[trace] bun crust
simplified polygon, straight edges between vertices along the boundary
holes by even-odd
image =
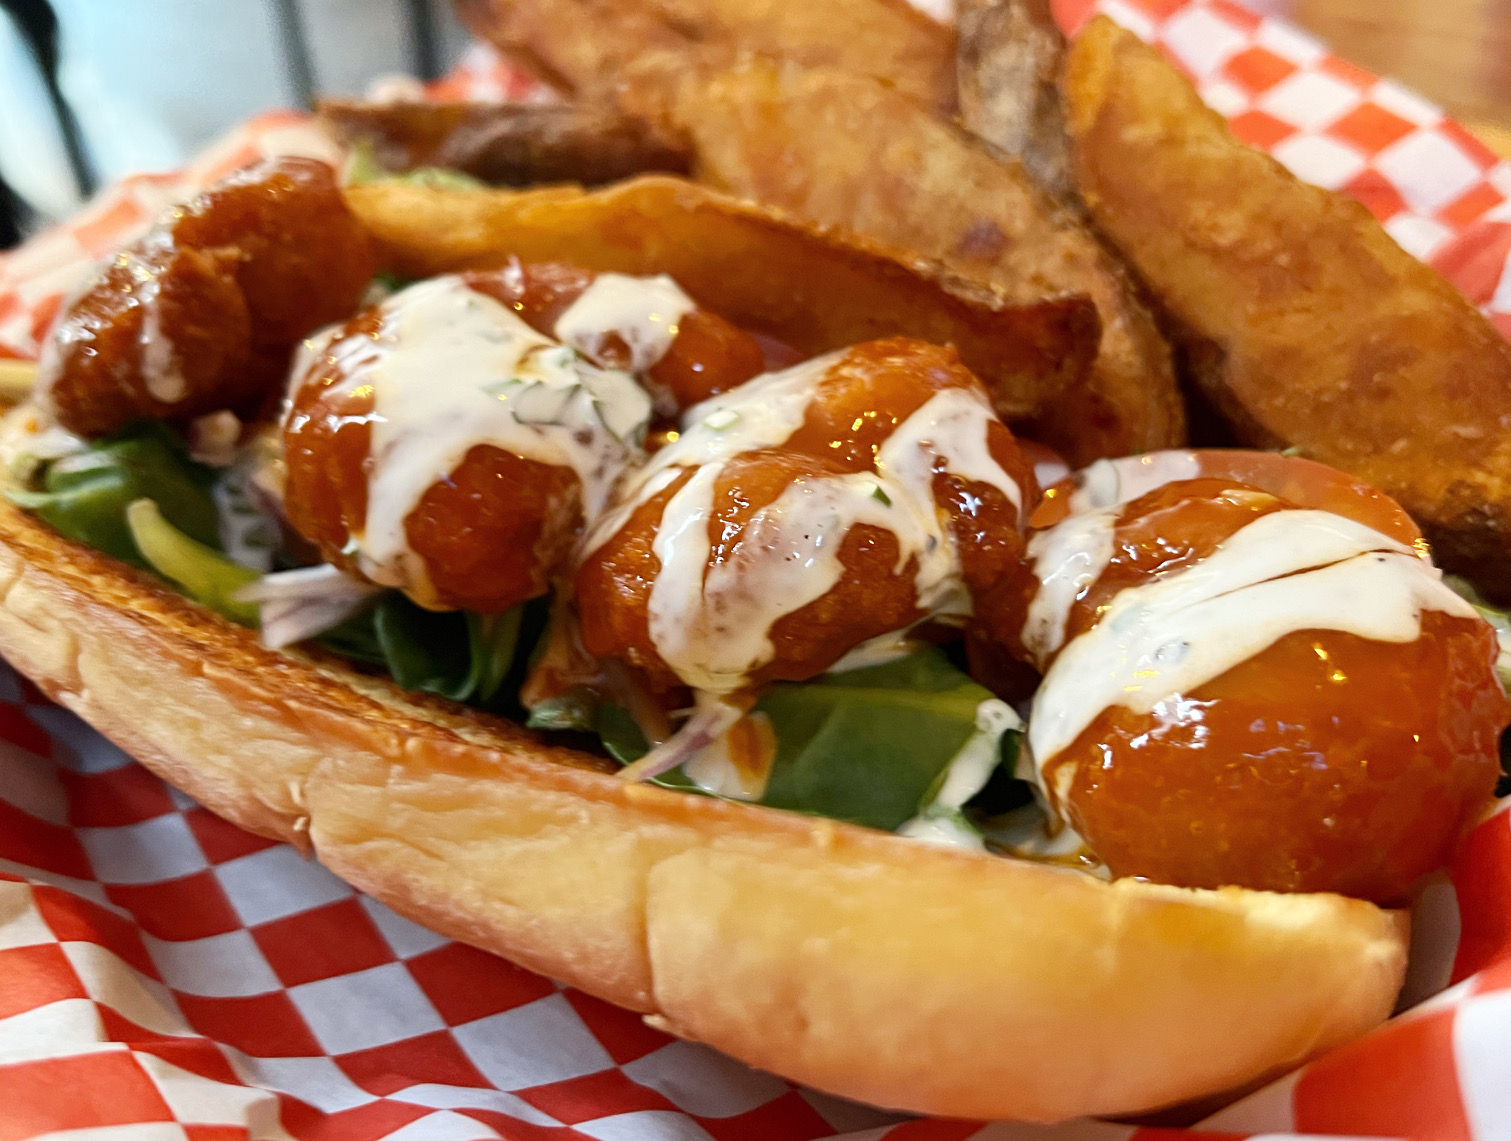
[[[412,697],[324,656],[268,652],[255,638],[113,559],[68,541],[7,503],[0,503],[0,654],[155,772],[237,825],[310,851],[338,875],[416,921],[646,1015],[657,1025],[809,1086],[890,1107],[951,1116],[1037,1120],[1142,1112],[1250,1082],[1364,1032],[1387,1016],[1405,971],[1405,917],[1340,897],[1174,889],[937,847],[835,822],[624,783],[597,759],[550,746],[510,723]]]

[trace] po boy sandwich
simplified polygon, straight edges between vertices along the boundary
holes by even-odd
[[[34,399],[6,421],[0,649],[19,669],[173,783],[240,826],[296,844],[404,915],[634,1010],[659,1026],[829,1092],[922,1113],[1031,1120],[1144,1112],[1248,1085],[1365,1031],[1388,1015],[1405,970],[1405,900],[1490,799],[1508,707],[1495,676],[1495,631],[1440,579],[1411,520],[1373,488],[1317,464],[1267,453],[1177,451],[1096,463],[1076,476],[1014,430],[1083,378],[1099,335],[1094,310],[1074,296],[1014,308],[937,270],[659,176],[586,192],[339,188],[328,168],[290,159],[233,176],[109,261],[59,316]]]

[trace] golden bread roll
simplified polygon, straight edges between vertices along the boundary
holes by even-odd
[[[169,781],[241,827],[302,846],[342,877],[408,917],[648,1016],[655,1024],[827,1092],[927,1114],[1048,1121],[1080,1114],[1134,1114],[1252,1082],[1362,1033],[1388,1015],[1404,973],[1405,917],[1338,896],[1176,889],[924,844],[878,831],[622,781],[606,762],[547,745],[524,729],[354,673],[333,657],[269,652],[252,631],[230,624],[119,562],[70,541],[8,504],[0,504],[0,652],[39,685]]]

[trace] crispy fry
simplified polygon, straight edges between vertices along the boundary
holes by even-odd
[[[1029,416],[1084,373],[1095,351],[1098,329],[1094,306],[1079,296],[1020,306],[921,259],[898,260],[880,247],[824,233],[680,179],[648,176],[590,194],[574,188],[463,192],[390,184],[348,188],[346,201],[379,241],[387,266],[401,275],[420,277],[461,269],[499,267],[515,256],[524,261],[566,261],[590,270],[671,274],[698,303],[747,329],[771,335],[808,356],[885,335],[904,334],[955,347],[1013,417]]]
[[[953,37],[949,29],[918,12],[904,0],[532,0],[456,0],[456,10],[473,31],[565,91],[592,94],[610,91],[623,72],[657,52],[668,52],[683,62],[695,54],[711,65],[728,63],[740,49],[811,64],[824,64],[886,80],[907,96],[943,111],[954,107]]]
[[[346,144],[368,143],[380,165],[394,172],[429,166],[458,170],[489,183],[512,186],[565,182],[598,185],[644,172],[687,173],[688,157],[644,121],[604,107],[575,104],[508,103],[377,103],[327,99],[319,103],[320,116]]]
[[[0,358],[0,406],[7,406],[25,400],[32,390],[36,376],[36,362]]]
[[[967,277],[990,283],[1018,304],[1063,293],[1084,293],[1096,303],[1103,329],[1098,357],[1086,381],[1055,402],[1036,425],[1042,437],[1078,465],[1103,456],[1158,449],[1184,442],[1184,413],[1166,344],[1115,262],[1070,211],[1051,202],[1016,167],[958,129],[937,120],[884,84],[842,72],[751,59],[726,72],[647,76],[628,96],[670,119],[692,139],[700,176],[724,189],[942,261]]]
[[[972,132],[1019,159],[1038,185],[1063,201],[1077,198],[1070,167],[1068,142],[1057,81],[1066,42],[1050,11],[1049,0],[959,0],[957,7],[957,77],[962,121]]]
[[[1199,381],[1248,442],[1299,446],[1304,454],[1369,480],[1403,504],[1422,526],[1442,562],[1504,596],[1511,594],[1511,347],[1451,285],[1399,247],[1363,207],[1344,196],[1301,183],[1272,159],[1239,143],[1184,78],[1154,50],[1107,20],[1097,20],[1080,35],[1067,58],[1064,87],[1077,176],[1095,220],[1194,338]]]

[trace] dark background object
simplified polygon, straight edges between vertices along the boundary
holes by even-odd
[[[0,23],[8,17],[34,59],[79,201],[89,197],[101,183],[100,166],[91,154],[89,140],[60,86],[59,65],[64,52],[58,15],[48,0],[0,0]],[[271,22],[274,57],[282,63],[284,88],[293,101],[312,110],[322,87],[349,85],[353,78],[330,73],[332,45],[331,13],[340,7],[320,4],[318,0],[262,0]],[[446,8],[430,0],[398,0],[386,9],[401,20],[393,45],[399,50],[398,68],[424,81],[438,78],[445,68],[448,54],[456,53],[456,29],[444,25]],[[16,245],[40,221],[15,190],[0,181],[0,250]],[[114,5],[121,0],[101,0]]]
[[[34,56],[60,130],[70,168],[80,197],[87,197],[96,188],[96,180],[83,146],[77,121],[64,99],[58,84],[58,20],[47,0],[0,0],[0,7],[12,20]],[[4,182],[0,180],[0,248],[8,248],[16,244],[24,231],[25,209],[20,200]]]
[[[0,180],[0,250],[11,248],[19,243],[26,218],[24,207],[20,200],[3,180]]]

